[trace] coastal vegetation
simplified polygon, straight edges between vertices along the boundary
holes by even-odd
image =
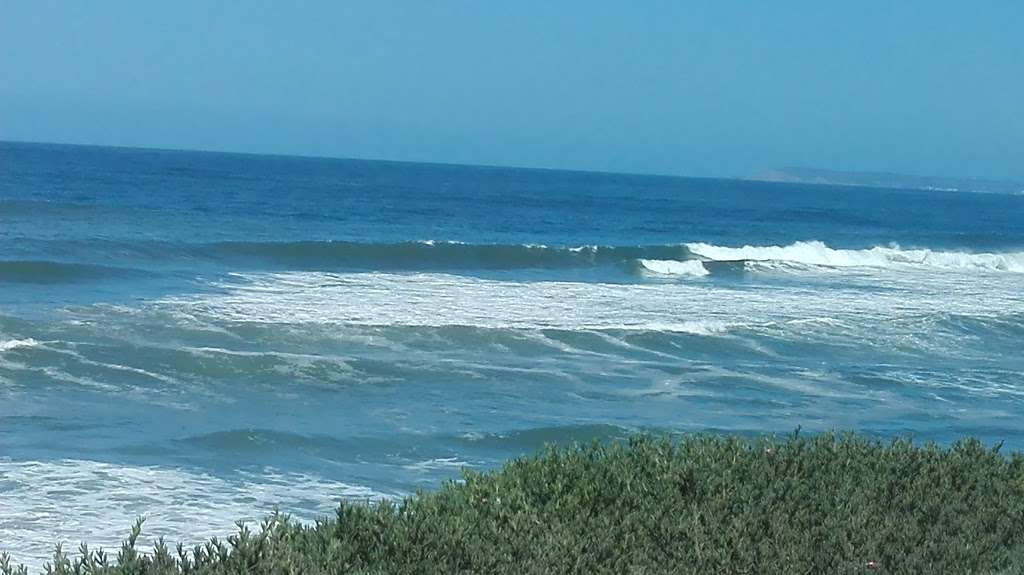
[[[513,460],[494,473],[465,472],[462,479],[399,501],[341,504],[334,516],[306,526],[277,513],[255,527],[240,525],[235,534],[191,548],[158,541],[150,549],[139,521],[119,551],[106,554],[84,546],[70,556],[59,547],[46,570],[50,573],[170,574],[277,573],[1017,573],[1024,571],[1024,456],[967,439],[950,446],[916,445],[906,440],[883,442],[852,434],[793,435],[780,438],[749,438],[691,435],[673,439],[638,436],[624,442],[548,448],[539,455]],[[0,561],[0,574],[28,573],[6,557]]]

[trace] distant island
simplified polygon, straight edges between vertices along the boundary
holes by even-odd
[[[863,172],[841,171],[806,168],[787,167],[763,172],[748,179],[759,181],[868,187],[993,193],[1024,194],[1024,183],[984,179],[908,175],[883,172]]]

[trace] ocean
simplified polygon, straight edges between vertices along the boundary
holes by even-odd
[[[143,537],[190,541],[230,533],[236,520],[258,520],[277,506],[301,521],[332,513],[339,501],[399,497],[458,478],[461,469],[488,470],[554,442],[613,440],[638,431],[757,434],[854,430],[880,438],[904,437],[947,444],[967,434],[1024,450],[1024,195],[896,190],[505,168],[13,143],[0,143],[0,549],[39,566],[57,541],[116,547],[136,517],[147,516]]]

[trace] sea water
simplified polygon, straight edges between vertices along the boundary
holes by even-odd
[[[56,542],[117,546],[135,517],[146,516],[145,535],[189,542],[231,532],[235,520],[258,520],[276,506],[302,521],[331,513],[339,501],[399,497],[459,477],[461,468],[488,469],[553,442],[612,440],[636,431],[759,434],[852,429],[881,438],[904,437],[947,444],[966,434],[1024,450],[1024,196],[858,188],[446,165],[0,143],[0,547],[37,566]]]

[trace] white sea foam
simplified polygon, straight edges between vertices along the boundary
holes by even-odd
[[[5,486],[0,492],[0,544],[16,561],[27,563],[35,573],[48,558],[54,543],[65,542],[65,549],[75,549],[82,540],[115,552],[135,518],[145,515],[143,538],[146,543],[160,537],[194,544],[213,536],[223,537],[232,533],[236,520],[256,522],[278,506],[300,521],[331,514],[341,499],[374,500],[392,496],[366,488],[299,474],[287,474],[269,470],[256,474],[243,473],[230,480],[203,473],[162,467],[128,466],[85,460],[37,461],[15,461],[0,459],[0,475]]]
[[[465,326],[506,329],[592,330],[597,329],[650,330],[702,334],[721,333],[738,321],[724,310],[703,309],[687,296],[699,297],[705,290],[682,294],[663,285],[596,284],[569,282],[508,282],[442,274],[338,274],[314,272],[239,275],[240,282],[220,285],[226,292],[163,301],[160,305],[187,306],[194,312],[233,322],[331,324],[377,326]]]
[[[739,322],[732,323],[720,320],[694,320],[690,321],[676,322],[663,324],[653,323],[646,325],[643,329],[651,331],[664,331],[706,336],[725,334],[732,328],[741,328],[747,325]]]
[[[433,247],[439,245],[449,245],[453,246],[464,245],[469,245],[465,242],[456,240],[446,240],[424,239],[414,241],[414,243]]]
[[[88,359],[78,352],[71,349],[63,349],[56,347],[46,347],[51,352],[71,356],[77,360],[80,364],[93,366],[108,370],[125,372],[137,375],[166,384],[173,385],[181,383],[174,378],[158,373],[131,366],[114,363],[96,361]]]
[[[806,265],[834,267],[907,268],[934,268],[946,270],[985,271],[1024,273],[1024,252],[988,253],[976,253],[941,251],[926,249],[902,249],[898,246],[884,247],[879,246],[861,250],[839,249],[832,248],[819,241],[806,241],[784,246],[760,246],[726,247],[703,243],[690,243],[685,246],[693,253],[715,261],[731,261],[742,260],[787,262]]]
[[[649,272],[660,275],[675,276],[692,276],[699,277],[708,275],[709,273],[700,260],[688,260],[684,261],[668,260],[640,259],[639,261],[642,267]]]
[[[919,317],[946,317],[950,315],[996,318],[1024,311],[1024,295],[1018,274],[992,274],[983,278],[970,274],[893,274],[868,267],[865,285],[852,285],[842,276],[824,279],[831,285],[759,285],[755,288],[693,282],[646,284],[611,284],[568,282],[511,282],[445,274],[345,273],[300,272],[247,274],[219,286],[223,291],[164,300],[157,305],[185,309],[216,322],[369,326],[467,326],[481,328],[534,330],[627,330],[675,332],[709,336],[755,330],[773,333],[795,329],[843,333],[859,342],[889,335],[902,342],[921,339]],[[830,318],[831,326],[800,323],[822,317]]]
[[[463,461],[456,457],[450,457],[446,458],[435,458],[405,465],[404,468],[414,471],[421,472],[450,469],[460,469],[471,465],[467,462]]]
[[[39,346],[39,342],[31,338],[26,338],[24,339],[0,340],[0,352],[12,350],[20,348],[27,348]]]

